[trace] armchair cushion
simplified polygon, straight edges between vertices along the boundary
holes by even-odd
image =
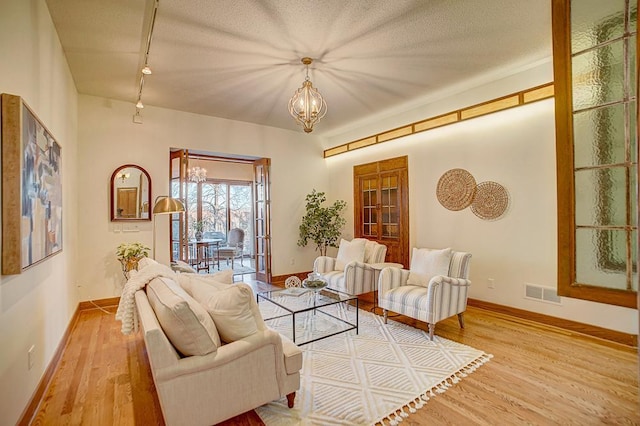
[[[221,344],[215,324],[205,309],[201,306],[174,281],[166,278],[159,277],[151,280],[147,286],[147,296],[159,322],[174,347],[185,356],[198,355],[204,355],[216,351]]]
[[[438,250],[413,248],[410,268],[410,272],[408,277],[407,284],[427,287],[432,278],[439,275],[448,276],[452,253],[451,248]]]
[[[366,239],[356,239],[349,241],[341,239],[338,252],[336,257],[335,270],[343,271],[348,263],[353,261],[364,262],[365,253]]]

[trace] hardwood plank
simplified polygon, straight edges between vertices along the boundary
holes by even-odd
[[[403,421],[402,425],[462,425],[531,424],[540,425],[563,424],[640,424],[638,405],[638,364],[636,348],[470,306],[465,315],[465,330],[460,329],[455,316],[437,324],[435,334],[479,349],[494,355],[493,359],[442,394],[437,395]],[[122,336],[119,323],[114,317],[115,308],[109,308],[106,312],[96,309],[81,312],[68,344],[33,424],[160,425],[164,423],[149,367],[142,335]],[[255,412],[251,411],[221,423],[227,426],[251,426],[263,424]],[[427,324],[402,316],[392,318],[425,330]],[[361,308],[368,310],[373,306],[365,295],[360,301]],[[254,281],[250,283],[254,289],[266,289],[271,286]]]

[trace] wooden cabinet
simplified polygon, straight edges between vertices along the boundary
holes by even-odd
[[[408,160],[406,156],[376,162],[354,166],[354,237],[366,238],[388,246],[386,262],[400,263],[409,268],[409,234],[408,230],[409,222],[408,185]]]

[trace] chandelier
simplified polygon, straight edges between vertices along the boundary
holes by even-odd
[[[309,66],[313,60],[308,57],[304,57],[301,61],[306,67],[306,77],[300,88],[296,90],[288,105],[289,112],[296,121],[303,126],[304,131],[308,133],[312,132],[314,124],[324,117],[327,111],[327,105],[320,93],[313,86],[309,78]]]
[[[121,179],[123,183],[130,177],[130,173],[129,173],[122,172],[117,175],[117,178]]]
[[[204,181],[207,179],[207,170],[196,166],[197,167],[190,168],[188,172],[188,180],[197,183]]]

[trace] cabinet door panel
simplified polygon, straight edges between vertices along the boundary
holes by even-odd
[[[408,201],[407,156],[362,165],[354,166],[354,235],[376,241],[387,246],[387,252],[386,261],[400,263],[408,267],[409,263],[408,252]]]

